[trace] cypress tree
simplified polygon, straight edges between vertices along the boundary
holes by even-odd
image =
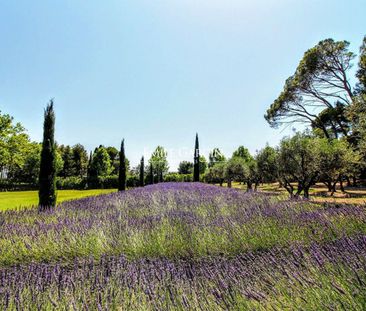
[[[155,171],[156,177],[157,178],[153,180],[155,181],[156,179],[156,183],[159,183],[160,181],[160,173],[158,165],[155,169],[156,173]]]
[[[91,150],[90,152],[88,164],[87,171],[87,177],[88,179],[91,175],[91,170],[93,157],[93,153]]]
[[[199,145],[198,134],[196,133],[195,145],[194,156],[194,182],[199,182],[199,163],[200,159],[199,150]]]
[[[143,187],[144,185],[144,157],[142,157],[140,163],[140,186]]]
[[[94,176],[92,166],[93,157],[93,153],[91,150],[90,153],[87,169],[87,177],[86,182],[87,180],[86,187],[87,188],[91,188],[93,181],[92,180]]]
[[[121,145],[121,147],[119,157],[119,170],[118,189],[119,191],[123,191],[126,190],[126,161],[124,145],[124,140],[123,138]]]
[[[54,139],[55,125],[55,115],[53,107],[53,99],[47,106],[44,113],[43,139],[40,163],[39,184],[39,209],[42,210],[50,209],[56,205],[56,148]]]
[[[154,175],[153,166],[151,162],[150,167],[150,184],[154,184]]]

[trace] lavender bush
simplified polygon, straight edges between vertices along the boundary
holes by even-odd
[[[260,252],[249,252],[229,258],[221,256],[197,260],[183,259],[173,261],[168,259],[141,259],[131,262],[123,256],[103,256],[97,261],[93,259],[75,260],[72,265],[34,264],[3,269],[0,273],[0,306],[2,310],[127,310],[187,310],[220,310],[237,309],[280,310],[284,309],[319,310],[327,309],[364,310],[366,299],[366,235],[352,238],[345,238],[324,244],[313,243],[309,247],[295,246],[287,250],[276,248]]]
[[[64,203],[54,210],[39,214],[36,209],[4,212],[0,214],[0,308],[6,310],[159,310],[166,309],[170,310],[285,309],[301,309],[305,310],[328,309],[363,310],[366,305],[366,211],[364,206],[345,206],[319,205],[303,201],[281,201],[277,198],[197,183],[166,183],[129,191]]]

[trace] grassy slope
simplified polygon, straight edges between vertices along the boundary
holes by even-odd
[[[83,309],[86,305],[92,309],[115,310],[125,309],[148,310],[307,310],[365,310],[365,242],[351,242],[365,240],[356,236],[366,234],[365,207],[342,206],[333,207],[301,201],[293,202],[281,200],[277,197],[240,192],[198,184],[170,186],[160,184],[152,187],[67,203],[51,213],[38,213],[33,209],[4,213],[0,219],[3,230],[0,236],[0,272],[3,264],[9,273],[3,274],[2,285],[8,295],[2,299],[0,285],[0,310],[54,310]],[[67,270],[59,267],[66,263],[71,263]]]
[[[281,202],[276,198],[260,195],[247,195],[243,192],[205,185],[180,184],[170,191],[168,185],[159,185],[143,189],[135,189],[122,194],[94,197],[87,200],[77,201],[61,206],[52,213],[39,214],[36,210],[30,209],[20,212],[10,212],[0,216],[3,230],[0,234],[0,267],[21,263],[38,262],[70,262],[77,258],[92,256],[98,258],[103,255],[124,255],[131,259],[154,258],[199,258],[220,255],[234,256],[244,252],[275,247],[287,247],[293,244],[309,245],[313,242],[323,242],[349,236],[366,233],[365,211],[363,207],[330,208],[309,202]]]
[[[327,196],[327,190],[322,184],[318,184],[310,190],[311,197],[313,201],[318,202],[343,203],[348,204],[366,204],[366,189],[362,188],[361,189],[353,188],[346,189],[346,194],[342,194],[339,190],[333,197]],[[38,200],[38,191],[17,191],[15,192],[0,192],[0,211],[15,209],[19,207],[29,207],[37,204]],[[58,190],[58,202],[82,198],[85,197],[113,192],[116,190],[110,189],[98,189],[94,190]],[[287,199],[287,193],[284,188],[279,188],[278,183],[271,184],[264,184],[259,187],[260,191],[277,193],[277,194],[282,195]],[[245,190],[247,186],[237,183],[233,183],[233,187]],[[224,184],[225,188],[228,185]]]
[[[37,205],[38,201],[38,191],[15,191],[13,192],[0,192],[0,211],[19,208],[20,207],[27,207]],[[58,202],[62,202],[64,201],[103,194],[112,192],[116,191],[113,189],[98,189],[94,190],[58,190]]]

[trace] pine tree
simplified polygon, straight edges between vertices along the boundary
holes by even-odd
[[[194,182],[198,182],[199,180],[199,174],[200,176],[199,167],[200,156],[199,153],[199,145],[198,134],[196,134],[195,144],[194,157]]]
[[[55,206],[57,197],[56,196],[56,148],[54,139],[55,125],[55,115],[53,107],[53,99],[47,106],[44,113],[44,127],[42,148],[41,155],[40,165],[39,182],[39,206],[40,210],[44,210],[49,209]]]
[[[142,157],[140,163],[140,186],[143,187],[144,185],[144,157]]]
[[[118,189],[119,191],[123,191],[126,190],[126,161],[124,145],[124,140],[123,138],[121,145],[120,153],[119,158],[119,170]]]

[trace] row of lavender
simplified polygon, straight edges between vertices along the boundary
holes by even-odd
[[[308,247],[294,246],[289,249],[274,248],[266,251],[250,252],[230,258],[219,257],[196,260],[141,259],[136,261],[129,261],[124,256],[112,257],[103,257],[97,261],[91,259],[77,260],[71,265],[32,264],[27,266],[18,266],[0,270],[0,310],[164,310],[220,310],[237,309],[280,310],[285,309],[320,310],[364,310],[366,302],[366,236],[362,235],[351,238],[344,238],[324,244],[314,243]]]
[[[0,213],[0,267],[36,262],[72,262],[75,258],[90,257],[99,258],[105,255],[123,255],[131,259],[158,257],[177,258],[199,258],[207,256],[222,255],[233,256],[248,251],[266,248],[291,246],[295,241],[307,246],[314,241],[323,242],[357,234],[366,234],[366,210],[364,206],[322,206],[305,202],[280,201],[276,198],[255,194],[247,194],[238,190],[221,188],[197,183],[166,183],[129,191],[64,203],[56,209],[39,214],[36,209]]]

